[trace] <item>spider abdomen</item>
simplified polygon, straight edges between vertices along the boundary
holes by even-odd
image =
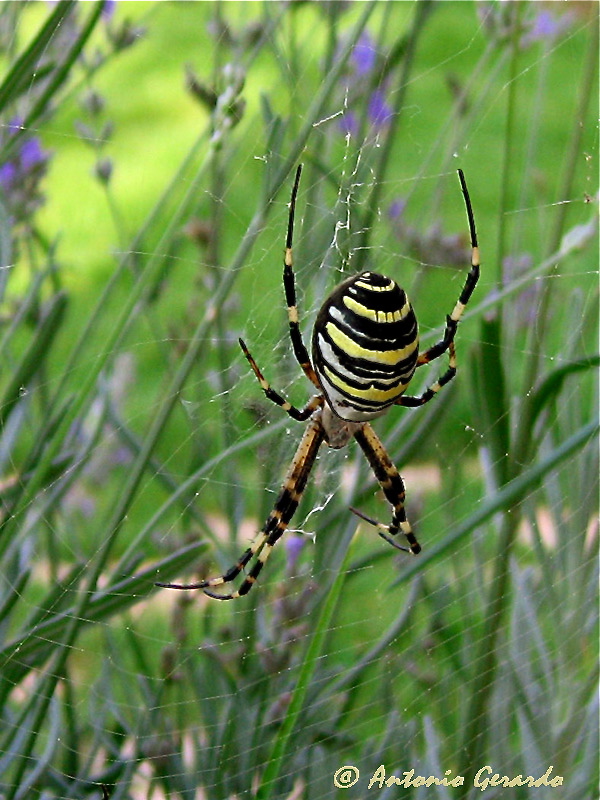
[[[418,356],[418,331],[417,320],[404,290],[393,280],[377,273],[364,272],[348,279],[335,288],[325,301],[317,316],[312,337],[313,365],[327,401],[334,412],[343,419],[357,422],[366,421],[382,414],[405,392],[415,370]]]

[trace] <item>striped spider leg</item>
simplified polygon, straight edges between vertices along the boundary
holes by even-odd
[[[453,379],[456,373],[456,358],[454,340],[459,322],[479,279],[480,269],[479,249],[475,223],[471,202],[463,172],[460,168],[458,174],[467,212],[471,249],[471,267],[460,295],[451,314],[447,316],[445,331],[442,339],[420,355],[417,361],[417,368],[429,363],[448,351],[449,355],[449,366],[445,373],[419,397],[402,396],[396,403],[405,407],[417,407],[426,403],[446,384]]]
[[[275,505],[259,534],[234,565],[221,576],[189,584],[156,584],[164,588],[185,589],[203,589],[208,596],[221,600],[235,599],[248,593],[256,581],[273,548],[285,531],[298,505],[324,436],[324,431],[317,417],[309,424],[297,449]],[[214,588],[235,580],[255,556],[256,560],[242,582],[239,589],[228,594],[220,594],[213,591]]]

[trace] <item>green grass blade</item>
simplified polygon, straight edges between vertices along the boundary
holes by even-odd
[[[511,451],[510,440],[510,418],[502,351],[501,329],[499,312],[495,312],[490,318],[485,318],[481,321],[479,342],[475,348],[475,367],[473,371],[474,395],[476,399],[476,411],[481,420],[482,429],[487,430],[486,445],[490,451],[490,460],[493,467],[495,488],[504,486],[512,476],[509,455]]]
[[[600,355],[594,355],[587,358],[578,359],[568,362],[551,372],[542,379],[532,393],[525,398],[521,408],[521,415],[518,428],[519,434],[515,443],[513,460],[517,463],[523,464],[528,460],[533,444],[533,432],[535,424],[540,414],[556,397],[560,391],[566,379],[571,375],[597,367],[600,363]]]
[[[56,101],[58,91],[66,80],[82,52],[86,43],[93,32],[99,20],[104,6],[104,2],[96,2],[86,23],[81,28],[78,35],[65,55],[61,63],[50,73],[50,77],[40,97],[28,113],[23,126],[22,130],[28,130],[44,114],[51,103]],[[70,6],[72,0],[68,0]]]
[[[380,657],[411,623],[413,612],[418,602],[422,591],[421,580],[418,575],[411,586],[410,591],[397,616],[378,640],[354,665],[343,672],[333,683],[327,684],[323,687],[323,695],[329,697],[338,695],[348,687],[353,685],[361,676],[363,672],[377,662]]]
[[[272,796],[286,756],[289,748],[291,737],[297,724],[304,706],[304,702],[320,657],[327,634],[330,629],[333,616],[342,590],[350,560],[351,546],[349,546],[333,583],[323,602],[317,622],[309,640],[309,644],[301,667],[296,685],[282,725],[276,738],[256,796],[258,800],[269,800]]]
[[[4,300],[6,287],[8,283],[9,277],[12,267],[12,250],[13,246],[11,232],[12,227],[10,217],[5,206],[0,196],[0,303]]]
[[[518,503],[526,493],[536,487],[543,478],[554,470],[564,461],[590,442],[597,434],[600,428],[600,422],[597,418],[581,428],[544,458],[512,480],[479,506],[477,510],[447,535],[439,545],[433,547],[422,554],[403,570],[394,584],[403,583],[415,574],[422,571],[424,566],[439,559],[442,555],[455,550],[458,543],[468,536],[471,532],[498,513]]]
[[[27,92],[31,86],[31,76],[36,74],[38,62],[62,24],[64,19],[69,15],[77,4],[75,0],[61,0],[57,4],[40,30],[28,47],[15,62],[0,86],[0,113],[2,113],[7,105],[16,101],[22,94]]]
[[[22,392],[27,390],[33,378],[50,354],[50,347],[62,324],[67,304],[67,295],[60,292],[49,301],[48,306],[29,346],[12,372],[11,378],[0,401],[0,429],[4,427],[7,418],[16,404],[20,400]]]
[[[196,542],[179,550],[162,561],[130,577],[125,578],[112,584],[101,591],[96,592],[89,601],[85,619],[79,620],[82,627],[107,619],[130,608],[147,599],[149,592],[153,591],[157,572],[166,575],[176,574],[182,571],[207,548],[206,542]],[[44,663],[56,648],[56,641],[60,641],[64,636],[66,627],[77,610],[71,605],[66,608],[31,627],[23,630],[0,650],[0,670],[3,678],[15,685],[31,670],[33,664],[40,665]]]

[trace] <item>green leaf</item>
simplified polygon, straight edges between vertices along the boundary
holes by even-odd
[[[0,113],[2,113],[7,105],[14,102],[24,93],[28,92],[31,88],[31,78],[38,70],[38,62],[57,33],[66,17],[70,14],[77,5],[76,0],[61,0],[55,6],[52,12],[38,33],[27,48],[16,61],[0,86]]]
[[[404,582],[417,573],[422,571],[425,565],[436,560],[450,551],[455,550],[458,543],[467,537],[470,533],[499,512],[519,502],[527,492],[535,488],[544,477],[556,469],[562,462],[589,443],[597,434],[600,428],[600,420],[596,418],[581,428],[541,460],[508,483],[486,500],[481,502],[477,510],[447,534],[440,544],[431,548],[422,554],[403,570],[394,585]]]
[[[11,374],[11,378],[0,401],[0,428],[4,427],[7,419],[13,408],[27,391],[33,378],[49,355],[51,345],[59,330],[63,320],[67,304],[67,295],[63,292],[58,292],[48,303],[43,312],[43,316],[31,342]]]

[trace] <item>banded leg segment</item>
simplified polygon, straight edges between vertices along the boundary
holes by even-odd
[[[437,381],[425,390],[422,395],[416,397],[403,395],[396,401],[396,405],[407,407],[417,407],[423,405],[431,400],[441,389],[445,385],[451,381],[456,376],[456,354],[453,340],[448,347],[449,359],[449,365],[447,370],[439,377]]]
[[[392,520],[390,524],[386,525],[365,515],[354,508],[350,509],[360,517],[377,528],[379,535],[396,549],[404,550],[416,555],[422,550],[406,517],[404,505],[405,495],[405,489],[403,481],[397,469],[389,457],[383,445],[370,425],[366,423],[354,434],[357,441],[364,453],[384,493],[386,498],[393,508]],[[399,545],[393,538],[400,530],[404,534],[409,545],[408,549]]]
[[[298,506],[320,446],[324,438],[324,433],[320,420],[316,419],[308,426],[298,447],[288,473],[274,507],[261,531],[252,544],[229,570],[221,576],[191,584],[156,584],[165,588],[184,589],[203,589],[208,596],[221,600],[235,599],[248,593],[256,581],[274,546],[284,533]],[[256,560],[238,590],[228,594],[220,594],[211,590],[235,579],[255,556]]]
[[[305,407],[301,410],[297,408],[272,388],[262,373],[248,349],[244,341],[240,338],[239,343],[245,356],[251,367],[267,398],[282,408],[289,416],[298,421],[304,421],[310,417],[315,410],[323,405],[323,400],[322,396],[314,396]]]
[[[299,325],[299,319],[296,294],[295,279],[293,268],[293,235],[296,200],[302,168],[300,164],[297,169],[291,197],[285,250],[283,279],[288,315],[290,337],[296,359],[309,380],[320,390],[319,383],[310,361],[309,355],[303,340]]]
[[[274,507],[257,539],[236,565],[221,578],[210,579],[204,583],[204,592],[211,597],[222,600],[234,599],[248,593],[256,581],[273,548],[287,528],[298,506],[320,446],[324,438],[324,432],[319,419],[312,422],[306,430],[294,456],[292,463]],[[215,587],[234,579],[255,554],[257,559],[237,591],[224,595],[210,591],[207,587]]]
[[[480,263],[478,243],[475,222],[469,194],[463,172],[459,169],[458,174],[465,203],[468,218],[470,241],[472,250],[471,257],[471,267],[460,295],[451,314],[447,316],[443,338],[419,356],[416,367],[422,366],[437,358],[449,349],[450,345],[454,340],[458,324],[476,286],[479,278],[480,270]]]

